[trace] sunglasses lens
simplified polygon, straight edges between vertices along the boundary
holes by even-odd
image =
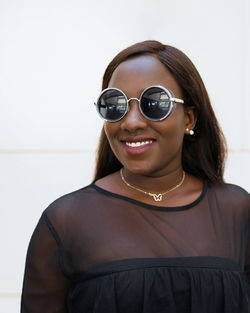
[[[140,104],[143,115],[151,120],[160,120],[166,117],[170,114],[171,110],[171,104],[170,97],[166,92],[166,91],[159,87],[149,87],[142,95]]]
[[[98,100],[97,105],[100,115],[106,120],[111,122],[120,120],[125,114],[127,109],[127,101],[121,91],[114,89],[109,89],[105,91],[104,91]]]

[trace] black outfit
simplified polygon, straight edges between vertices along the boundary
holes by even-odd
[[[150,205],[106,191],[92,183],[88,186],[58,199],[45,210],[34,232],[28,249],[22,297],[22,313],[143,313],[250,313],[250,301],[247,274],[250,282],[250,210],[249,194],[238,186],[226,184],[211,184],[205,182],[202,193],[197,200],[188,205],[176,207],[161,207]]]

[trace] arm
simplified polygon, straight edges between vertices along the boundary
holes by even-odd
[[[250,229],[247,231],[249,232],[248,235],[248,240],[246,254],[245,267],[245,271],[247,278],[249,286],[250,286]]]
[[[58,236],[52,227],[45,213],[44,212],[32,236],[29,246],[27,254],[24,278],[23,285],[21,305],[21,313],[67,313],[67,296],[70,286],[70,280],[64,274],[60,265],[62,245]]]
[[[245,271],[248,282],[249,288],[248,296],[250,301],[250,203],[248,206],[248,215],[247,219],[248,231],[246,250],[245,265],[244,269]]]

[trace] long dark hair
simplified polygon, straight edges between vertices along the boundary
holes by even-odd
[[[152,54],[160,60],[164,64],[174,77],[181,88],[184,96],[185,106],[190,106],[194,107],[197,115],[197,120],[194,130],[195,134],[193,136],[187,135],[184,136],[182,153],[182,166],[185,171],[199,178],[208,180],[212,182],[223,182],[224,165],[227,150],[226,146],[226,142],[215,115],[210,102],[209,97],[203,82],[197,70],[189,58],[181,51],[171,46],[165,45],[157,41],[149,40],[137,43],[123,50],[111,61],[106,70],[103,77],[102,89],[107,88],[112,75],[117,66],[124,61],[134,56],[146,54]],[[94,179],[98,179],[119,170],[122,166],[112,151],[106,136],[104,129],[102,129],[99,141]]]

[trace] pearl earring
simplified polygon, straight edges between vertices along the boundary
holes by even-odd
[[[194,131],[193,130],[189,130],[189,128],[186,128],[186,132],[189,132],[189,135],[194,135]]]

